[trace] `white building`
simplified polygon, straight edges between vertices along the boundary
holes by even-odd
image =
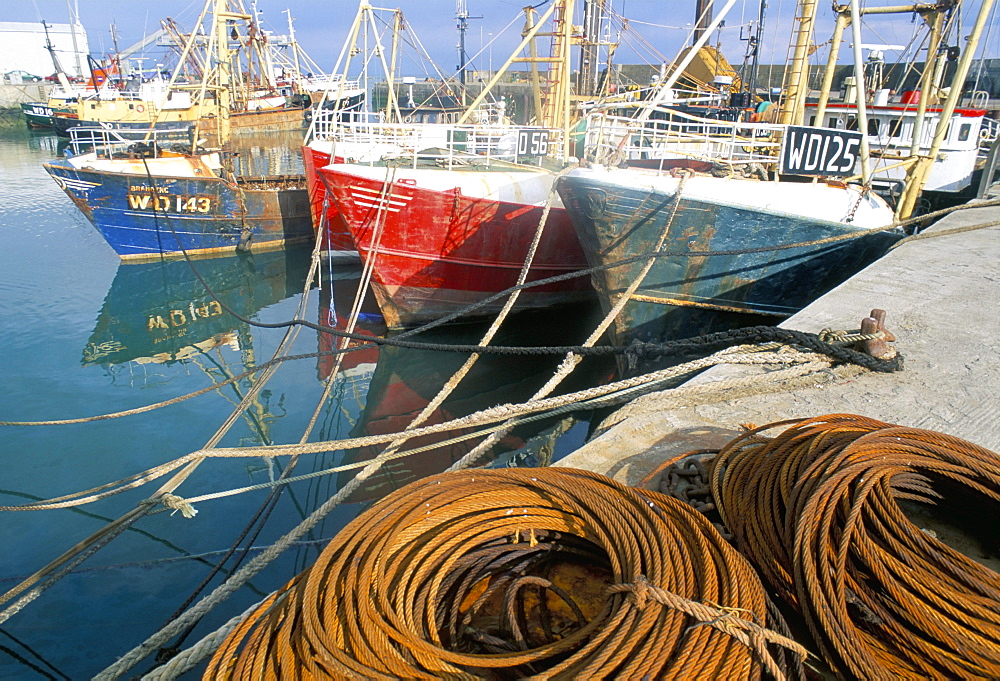
[[[56,71],[52,56],[46,46],[46,33],[42,23],[12,22],[0,22],[0,79],[6,73],[19,70],[41,77],[51,75]],[[86,33],[82,25],[77,23],[74,30],[72,24],[48,24],[48,38],[51,42],[55,55],[65,72],[71,76],[88,75],[89,71],[86,56],[89,52]]]

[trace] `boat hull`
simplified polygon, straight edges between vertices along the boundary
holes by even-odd
[[[53,124],[52,120],[54,111],[54,107],[45,102],[27,102],[20,105],[27,127],[33,129],[48,128],[52,128]],[[58,109],[64,113],[69,110],[64,109]]]
[[[67,160],[44,164],[45,168],[122,259],[146,259],[169,255],[226,253],[237,250],[260,250],[280,248],[287,244],[310,241],[314,236],[303,179],[296,183],[278,182],[236,185],[217,177],[191,177],[147,176],[74,167]]]
[[[685,184],[675,177],[624,170],[603,172],[581,169],[559,178],[556,186],[574,223],[591,266],[604,266],[653,252],[664,234],[660,251],[670,254],[658,258],[612,326],[614,342],[625,345],[634,341],[657,342],[723,330],[750,323],[774,323],[798,310],[881,256],[902,234],[868,229],[879,224],[891,224],[892,212],[878,197],[863,197],[846,187],[705,177],[692,178]],[[609,311],[644,268],[646,259],[593,273],[592,282],[605,309]],[[786,248],[789,244],[822,240],[854,233],[860,238]],[[806,201],[808,210],[794,213],[791,201]],[[854,223],[836,220],[854,210]],[[685,255],[692,251],[717,255]],[[678,188],[682,196],[675,206]]]
[[[338,205],[363,261],[373,261],[373,289],[389,328],[413,327],[449,315],[516,284],[542,217],[543,206],[514,199],[520,192],[518,181],[539,183],[534,193],[546,197],[551,186],[551,176],[544,173],[511,173],[510,184],[498,189],[503,180],[494,178],[493,190],[476,196],[471,190],[477,178],[462,181],[445,171],[396,169],[390,193],[386,191],[386,169],[335,163],[320,169],[322,179]],[[579,271],[587,262],[564,209],[552,206],[528,276],[527,282]],[[540,308],[585,299],[593,295],[585,276],[522,290],[514,309]],[[470,311],[462,320],[493,316],[504,306],[504,298]]]
[[[337,203],[329,197],[325,186],[319,176],[318,170],[331,162],[331,155],[305,144],[302,148],[302,154],[312,218],[319,238],[322,238],[321,249],[333,256],[341,256],[357,257],[357,250],[344,218],[340,213]]]

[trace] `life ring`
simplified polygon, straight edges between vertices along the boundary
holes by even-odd
[[[136,105],[135,110],[139,113],[143,113],[144,111],[144,105],[140,104]]]

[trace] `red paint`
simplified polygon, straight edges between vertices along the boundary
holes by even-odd
[[[385,188],[384,181],[360,177],[344,171],[338,163],[320,168],[320,176],[335,199],[365,263],[369,259],[376,225],[383,221],[381,240],[373,270],[375,289],[386,322],[392,327],[409,326],[438,318],[473,302],[515,285],[540,221],[542,208],[463,195],[458,188],[447,191],[434,191],[398,181],[392,187],[390,208],[399,210],[379,211],[378,204]],[[530,281],[573,272],[588,266],[565,209],[552,207],[528,277]],[[518,301],[518,308],[535,307],[581,299],[590,289],[589,277],[583,276],[523,291]],[[481,310],[479,317],[492,313],[488,310]],[[491,312],[504,303],[500,300]]]
[[[869,112],[877,113],[881,111],[903,112],[910,111],[916,111],[913,105],[897,106],[892,105],[878,106],[869,104],[867,108]],[[956,108],[954,114],[964,117],[981,117],[985,115],[986,109],[964,109]],[[852,104],[835,104],[831,103],[827,105],[827,110],[842,109],[856,110],[856,105]],[[940,113],[942,108],[927,108],[926,113]],[[807,108],[816,108],[818,104],[812,103],[806,103]]]
[[[322,215],[327,194],[325,186],[318,176],[316,170],[330,163],[330,155],[317,151],[305,145],[302,150],[310,207],[314,228],[318,229],[323,224]],[[336,202],[331,200],[326,207],[326,227],[322,249],[330,251],[339,251],[354,252],[356,248],[354,242],[338,209]]]

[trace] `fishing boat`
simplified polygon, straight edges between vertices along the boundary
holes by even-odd
[[[663,105],[663,89],[639,116],[627,119],[597,112],[587,122],[589,161],[562,174],[556,184],[594,273],[591,279],[606,312],[617,312],[610,331],[614,342],[625,345],[635,341],[654,342],[700,334],[789,315],[882,255],[903,233],[882,229],[893,224],[893,209],[868,187],[843,181],[856,173],[860,156],[860,133],[775,124],[701,118]],[[642,371],[663,365],[648,361]],[[662,87],[672,88],[673,76]]]
[[[97,95],[100,91],[111,87],[108,71],[100,67],[94,68],[92,60],[88,54],[88,61],[91,65],[91,77],[84,83],[71,83],[63,68],[49,35],[49,25],[43,20],[42,23],[46,38],[46,49],[50,55],[58,84],[49,93],[46,101],[34,101],[20,104],[27,126],[31,129],[48,129],[54,127],[53,116],[58,114],[67,118],[76,118],[76,104],[80,98]]]
[[[184,41],[177,66],[168,80],[159,76],[137,83],[136,87],[116,92],[114,96],[94,96],[78,101],[74,116],[53,115],[53,126],[57,134],[67,135],[70,128],[78,126],[100,127],[126,137],[152,130],[169,131],[176,137],[187,138],[193,128],[200,135],[208,134],[221,144],[234,132],[254,132],[304,129],[308,125],[310,108],[308,100],[294,95],[290,88],[281,89],[275,75],[276,68],[266,36],[241,0],[206,0],[195,27]]]
[[[326,216],[327,225],[346,226],[363,261],[373,266],[373,289],[389,328],[412,327],[477,304],[464,319],[494,316],[505,300],[484,304],[484,299],[516,284],[544,215],[544,227],[525,281],[576,272],[586,264],[568,218],[552,188],[553,172],[570,158],[567,141],[576,116],[570,102],[569,46],[573,37],[573,1],[554,2],[539,19],[530,8],[523,41],[508,60],[453,123],[339,122],[327,148],[314,144],[307,163],[317,170],[337,214]],[[549,24],[554,38],[549,57],[528,57],[525,61],[551,63],[534,126],[516,126],[497,121],[475,122],[491,89],[522,52],[534,48],[535,37]],[[547,307],[592,295],[584,278],[574,278],[523,291],[516,301],[517,309]]]
[[[304,176],[234,176],[226,172],[223,153],[216,151],[195,154],[172,151],[152,137],[147,144],[116,138],[103,130],[73,129],[68,157],[42,165],[123,260],[136,260],[174,256],[219,254],[236,251],[277,249],[298,242],[314,240]]]
[[[801,0],[799,11],[801,30],[790,71],[801,76],[792,82],[777,124],[708,120],[658,106],[658,118],[648,115],[626,120],[596,113],[587,124],[592,162],[566,172],[556,183],[592,267],[602,268],[591,278],[606,311],[618,310],[611,333],[617,343],[652,342],[698,334],[768,319],[777,320],[790,315],[882,255],[903,234],[894,221],[909,214],[907,196],[916,197],[952,120],[957,92],[940,111],[918,120],[936,123],[929,155],[912,159],[924,170],[908,173],[904,192],[895,209],[875,192],[869,150],[869,120],[863,96],[854,101],[857,126],[814,127],[803,125],[807,70],[802,61],[807,55],[815,1]],[[857,0],[851,2],[854,41],[860,51],[860,15]],[[971,127],[958,125],[955,135],[970,134]],[[860,83],[862,64],[858,58],[854,64]],[[962,83],[965,76],[960,66],[955,83]]]
[[[75,108],[71,107],[72,99],[68,97],[59,97],[60,93],[53,91],[47,101],[37,101],[21,103],[20,107],[28,129],[51,129],[53,125],[52,119],[55,112],[69,115],[75,113]]]

